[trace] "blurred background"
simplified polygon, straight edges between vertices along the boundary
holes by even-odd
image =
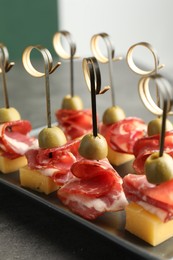
[[[84,98],[84,104],[86,107],[90,106],[90,101],[83,75],[81,63],[83,57],[93,56],[90,47],[90,42],[92,35],[104,32],[110,35],[110,38],[115,49],[115,56],[123,56],[123,62],[114,62],[114,73],[116,89],[116,98],[118,101],[118,105],[122,106],[128,115],[136,115],[148,120],[151,115],[144,107],[138,96],[137,87],[139,77],[128,68],[125,58],[128,50],[131,45],[140,42],[150,42],[157,51],[161,63],[166,65],[161,71],[161,75],[166,75],[169,79],[173,80],[173,42],[172,19],[173,1],[169,0],[164,1],[152,0],[120,0],[57,0],[18,0],[12,1],[0,0],[0,42],[5,44],[9,51],[10,61],[14,61],[16,64],[12,70],[8,73],[7,78],[11,106],[15,106],[18,110],[22,112],[23,117],[28,118],[32,121],[34,126],[44,125],[46,121],[40,108],[45,105],[45,98],[44,79],[34,78],[23,69],[21,57],[24,50],[28,45],[35,45],[39,44],[49,49],[54,58],[54,62],[62,61],[62,66],[51,76],[52,110],[52,116],[54,121],[54,111],[61,106],[62,97],[69,93],[70,85],[70,72],[69,61],[62,60],[58,56],[55,51],[52,44],[53,36],[58,30],[68,30],[72,35],[73,39],[77,46],[77,54],[80,58],[77,63],[74,71],[76,92]],[[149,63],[153,63],[153,59],[151,53],[146,53],[143,49],[137,54],[137,58],[144,67]],[[100,67],[103,72],[102,80],[103,84],[109,85],[108,66],[100,63]],[[98,107],[101,112],[106,108],[104,97],[99,97]],[[128,102],[125,102],[125,95],[131,96],[132,90],[134,95]],[[2,88],[0,88],[0,105],[3,106]],[[40,113],[32,113],[33,108]],[[110,100],[109,92],[107,100]],[[27,109],[23,109],[24,105]]]
[[[12,60],[21,59],[22,53],[25,48],[29,45],[33,45],[40,44],[48,48],[52,53],[52,35],[57,31],[58,27],[58,7],[57,0],[53,0],[49,1],[45,0],[36,0],[38,1],[30,0],[31,1],[24,0],[8,1],[4,0],[0,0],[0,42],[5,44],[9,51],[10,57]]]
[[[52,38],[55,32],[59,30],[66,30],[71,32],[77,45],[77,52],[81,57],[91,55],[90,46],[90,40],[93,35],[102,32],[109,33],[117,54],[125,55],[129,47],[137,42],[146,41],[152,44],[157,51],[161,62],[166,64],[165,71],[172,73],[173,69],[172,59],[173,55],[173,42],[172,19],[173,2],[170,0],[163,1],[153,0],[133,0],[129,1],[125,0],[118,1],[118,0],[66,0],[29,0],[18,0],[12,1],[0,0],[0,41],[7,45],[12,59],[20,58],[23,50],[27,45],[37,44],[41,44],[48,48],[54,56],[54,51],[52,47]],[[146,58],[144,54],[143,59]]]
[[[117,54],[126,55],[128,48],[135,43],[143,41],[151,43],[157,51],[160,58],[160,62],[165,64],[165,73],[169,73],[172,78],[173,76],[173,32],[172,28],[173,16],[172,17],[173,4],[172,0],[161,1],[155,0],[129,0],[93,0],[59,0],[59,25],[60,29],[68,29],[74,36],[77,43],[79,53],[82,55],[88,55],[90,48],[90,40],[93,34],[101,32],[106,32],[110,35]],[[148,60],[147,56],[141,53],[140,60]]]

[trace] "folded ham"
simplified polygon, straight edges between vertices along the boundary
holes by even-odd
[[[111,211],[116,211],[123,210],[127,202],[124,192],[122,188],[122,179],[109,163],[107,159],[99,160],[100,161],[93,160],[89,160],[82,158],[72,165],[71,171],[75,177],[69,182],[63,186],[58,190],[58,196],[62,203],[66,205],[70,210],[86,219],[92,220],[103,214],[104,212]]]
[[[139,118],[133,117],[128,117],[115,123],[107,126],[102,124],[100,127],[100,132],[106,139],[110,148],[115,151],[123,153],[133,154],[133,147],[136,141],[141,138],[145,136],[146,134],[147,127],[144,121]]]
[[[38,142],[36,138],[32,137],[29,136],[30,130],[31,132],[32,127],[30,122],[26,120],[19,120],[15,121],[11,121],[0,125],[0,151],[1,155],[10,159],[14,159],[19,157],[23,155],[30,149],[38,147]]]
[[[55,183],[59,186],[61,186],[73,178],[73,176],[70,170],[73,163],[75,163],[80,156],[78,152],[78,149],[80,141],[78,140],[73,140],[75,141],[70,141],[66,143],[66,144],[59,147],[53,148],[41,149],[41,148],[29,150],[26,154],[26,155],[28,162],[28,168],[37,170],[43,174],[43,175],[51,177]]]
[[[88,109],[84,110],[78,110],[62,109],[58,109],[55,114],[59,125],[64,132],[68,140],[74,139],[83,135],[87,133],[92,131],[92,114],[91,110]]]
[[[135,202],[139,204],[148,211],[156,215],[164,222],[168,221],[172,219],[173,219],[173,179],[170,180],[158,185],[152,184],[148,182],[145,175],[141,175],[129,174],[123,178],[123,185],[124,191],[128,200]]]
[[[133,150],[135,157],[135,159],[133,163],[133,166],[137,174],[144,174],[144,165],[147,158],[149,156],[154,152],[159,152],[160,146],[160,135],[152,135],[154,136],[150,136],[144,137],[140,139],[135,142]],[[173,157],[173,131],[169,131],[165,133],[164,150],[167,153],[172,157]]]

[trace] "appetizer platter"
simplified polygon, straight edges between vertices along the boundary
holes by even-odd
[[[21,193],[25,196],[29,197],[33,199],[57,212],[59,214],[61,214],[65,217],[69,218],[100,234],[102,236],[127,249],[133,252],[138,255],[140,255],[148,259],[158,259],[163,260],[172,259],[173,252],[172,245],[173,240],[171,238],[167,241],[156,247],[152,247],[143,241],[125,231],[124,227],[125,225],[125,211],[114,213],[108,213],[100,217],[94,221],[89,221],[75,214],[70,211],[64,206],[62,204],[57,198],[55,193],[53,193],[49,196],[23,188],[20,184],[19,179],[19,173],[17,172],[9,175],[0,174],[0,183],[1,183],[14,190]],[[34,130],[34,134],[38,131]]]
[[[28,121],[22,121],[16,110],[9,108],[5,74],[11,67],[6,56],[7,50],[2,44],[1,48],[4,56],[1,62],[1,72],[3,77],[4,93],[6,108],[0,108],[0,149],[1,153],[0,162],[0,183],[35,200],[44,205],[94,231],[130,251],[147,259],[172,259],[173,253],[172,245],[173,239],[173,214],[172,201],[173,171],[173,127],[167,116],[172,115],[173,93],[172,88],[167,80],[158,73],[160,66],[153,48],[147,43],[140,43],[131,47],[127,53],[127,62],[131,69],[142,76],[139,82],[139,93],[144,105],[157,117],[147,124],[141,119],[134,117],[126,117],[124,112],[115,102],[115,97],[112,73],[112,61],[121,60],[121,58],[114,58],[114,52],[108,35],[104,33],[92,36],[91,45],[95,57],[84,58],[82,63],[85,81],[90,93],[91,103],[91,109],[83,109],[82,102],[78,96],[74,96],[73,69],[73,63],[76,47],[67,31],[61,31],[54,35],[54,46],[57,53],[65,59],[70,59],[71,69],[71,94],[64,97],[61,108],[54,112],[57,122],[51,123],[51,110],[49,76],[62,64],[58,63],[53,67],[51,55],[48,50],[40,45],[29,46],[24,50],[22,58],[24,68],[32,77],[45,77],[47,126],[33,129]],[[145,71],[138,68],[133,61],[132,54],[135,47],[141,45],[152,51],[155,62],[155,68],[150,71]],[[111,89],[112,106],[107,108],[103,114],[102,120],[99,121],[97,111],[97,95],[103,94]],[[30,55],[33,49],[41,53],[44,60],[45,69],[43,73],[36,70],[32,64]],[[110,85],[101,89],[101,78],[98,61],[109,64]],[[67,37],[70,47],[70,56],[65,53],[59,40],[62,35]],[[98,49],[98,38],[104,39],[107,47],[108,57],[103,56]],[[149,80],[154,80],[157,92],[157,103],[152,99],[149,89]],[[15,160],[23,156],[25,160],[21,165]],[[14,164],[9,168],[5,165],[10,165],[14,159]],[[82,125],[78,126],[83,118]],[[18,152],[22,150],[22,154]]]

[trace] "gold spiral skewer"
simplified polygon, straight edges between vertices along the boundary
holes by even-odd
[[[40,45],[35,45],[37,46],[29,46],[25,49],[23,53],[22,58],[23,65],[27,72],[34,77],[43,77],[44,75],[45,80],[46,98],[47,116],[47,125],[49,129],[51,126],[51,111],[50,94],[49,75],[50,74],[52,74],[61,64],[59,61],[54,67],[53,64],[53,60],[51,55],[49,51],[45,48]],[[35,69],[32,64],[30,55],[31,53],[34,49],[38,51],[42,54],[44,61],[44,72],[41,72]]]
[[[15,63],[13,62],[9,62],[9,55],[8,50],[6,46],[4,44],[0,43],[0,73],[2,74],[3,88],[4,95],[5,107],[8,108],[9,108],[9,101],[7,88],[6,77],[6,73],[13,67]]]
[[[156,83],[157,91],[158,96],[160,92],[158,84],[161,84],[161,82],[163,82],[162,84],[164,87],[168,92],[168,89],[171,89],[170,83],[163,77],[161,75],[157,74],[158,75],[148,77],[144,77],[140,79],[138,87],[140,97],[143,103],[148,110],[152,113],[158,116],[162,116],[163,112],[163,110],[161,107],[160,101],[159,104],[156,102],[155,102],[151,95],[150,90],[149,82],[152,80]],[[167,115],[173,115],[173,111],[170,108]],[[172,106],[170,102],[169,104],[169,108]]]
[[[113,70],[113,61],[118,61],[122,60],[122,57],[114,57],[115,53],[115,51],[110,40],[110,38],[108,34],[106,33],[100,33],[92,36],[91,41],[91,49],[96,59],[100,61],[102,63],[108,63],[109,65],[109,75],[111,91],[112,102],[112,106],[115,106],[115,93],[114,89]],[[103,39],[106,45],[107,51],[107,56],[105,56],[102,52],[99,47],[99,40],[102,39]]]
[[[55,34],[53,37],[53,45],[56,52],[61,58],[66,59],[70,59],[70,83],[71,97],[75,96],[74,95],[74,59],[80,57],[75,56],[76,50],[76,45],[72,39],[72,35],[67,31],[60,31],[56,33]],[[68,53],[63,46],[62,42],[62,38],[66,38],[64,39],[68,42],[70,49],[70,50]]]
[[[138,74],[142,76],[148,76],[157,74],[160,69],[164,67],[164,64],[159,64],[159,59],[158,55],[156,51],[150,43],[146,42],[140,42],[131,46],[127,52],[126,58],[128,66],[129,66],[131,70]],[[141,46],[148,49],[151,53],[154,59],[154,68],[151,70],[144,70],[138,67],[135,63],[133,57],[134,51],[136,47]]]
[[[162,116],[163,110],[161,107],[159,94],[159,90],[157,85],[159,77],[163,82],[163,77],[159,74],[158,73],[159,70],[164,67],[164,64],[159,64],[159,58],[156,51],[151,44],[150,44],[146,42],[141,42],[135,44],[130,47],[127,53],[126,58],[128,65],[132,71],[142,76],[140,80],[139,81],[138,87],[139,95],[143,103],[148,110],[152,113],[158,116]],[[148,49],[153,57],[154,61],[154,68],[150,70],[144,70],[137,66],[134,61],[133,56],[135,48],[139,46],[141,46]],[[155,82],[156,90],[156,103],[154,100],[151,96],[150,89],[150,84],[148,84],[152,81]],[[172,111],[169,111],[169,115],[172,115],[173,113]],[[165,84],[168,85],[168,84],[169,83]]]

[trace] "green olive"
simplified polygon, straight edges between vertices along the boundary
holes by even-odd
[[[159,134],[161,133],[162,123],[162,118],[160,117],[158,118],[157,118],[153,120],[148,123],[148,127],[147,132],[148,132],[148,136],[150,136],[154,135]],[[165,130],[168,131],[173,130],[173,126],[171,122],[167,119],[166,120],[166,126]]]
[[[117,122],[125,118],[125,114],[123,110],[118,106],[113,106],[111,107],[106,109],[103,115],[103,123],[106,125],[112,124]]]
[[[108,153],[108,148],[106,140],[102,135],[98,134],[96,137],[91,134],[86,134],[82,139],[79,147],[79,151],[80,155],[87,159],[94,160],[100,160],[106,158]]]
[[[149,156],[145,162],[144,169],[147,179],[150,183],[157,184],[167,181],[173,178],[173,160],[171,156],[164,152],[162,156],[160,158],[158,152],[155,152]]]
[[[82,110],[83,108],[83,103],[80,97],[78,96],[73,96],[73,97],[69,95],[68,95],[64,97],[62,101],[62,109],[69,109],[78,110]]]
[[[67,141],[65,136],[62,130],[59,128],[55,126],[56,127],[45,128],[40,132],[38,137],[39,147],[42,148],[51,148],[60,146],[66,143]]]
[[[15,108],[11,107],[9,108],[0,108],[0,122],[1,124],[6,122],[20,120],[21,118],[19,113]]]

